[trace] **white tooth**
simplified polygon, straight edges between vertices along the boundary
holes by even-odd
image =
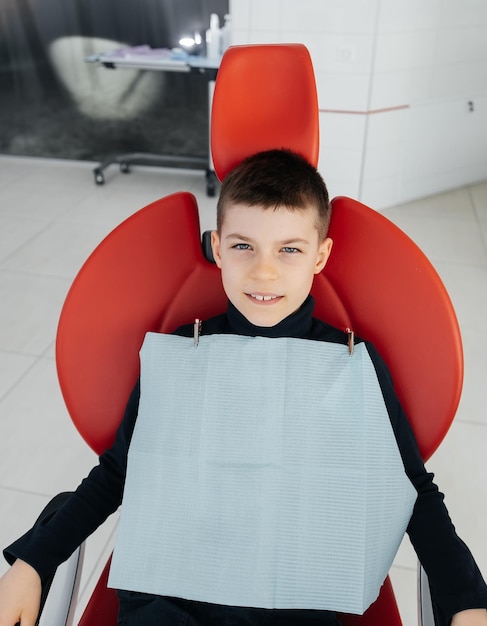
[[[259,301],[269,301],[275,299],[275,296],[267,296],[255,294],[252,294],[252,297]]]

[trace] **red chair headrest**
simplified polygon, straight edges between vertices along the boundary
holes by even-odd
[[[231,169],[248,156],[261,151],[276,148],[287,148],[307,158],[309,162],[316,166],[318,161],[319,139],[319,123],[318,106],[313,66],[307,48],[302,44],[270,45],[231,46],[224,54],[217,78],[212,105],[211,136],[212,157],[216,174],[221,181]]]

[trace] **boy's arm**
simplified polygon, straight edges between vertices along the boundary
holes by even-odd
[[[35,626],[36,621],[40,606],[41,592],[41,581],[39,575],[30,565],[18,559],[14,564],[0,579],[0,626],[13,626],[19,622],[23,626]]]

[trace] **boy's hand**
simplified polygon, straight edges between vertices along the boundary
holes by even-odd
[[[19,622],[22,626],[34,626],[37,618],[40,606],[41,590],[41,580],[36,570],[22,560],[17,560],[12,566],[0,579],[0,626],[13,626]]]
[[[483,609],[471,609],[462,611],[454,615],[451,622],[451,626],[487,626],[487,610]]]

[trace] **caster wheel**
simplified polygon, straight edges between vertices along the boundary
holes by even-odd
[[[124,173],[126,174],[130,172],[130,166],[129,164],[125,162],[121,162],[120,165],[120,172]]]
[[[102,185],[105,183],[105,179],[103,173],[101,172],[95,172],[94,176],[96,185]]]

